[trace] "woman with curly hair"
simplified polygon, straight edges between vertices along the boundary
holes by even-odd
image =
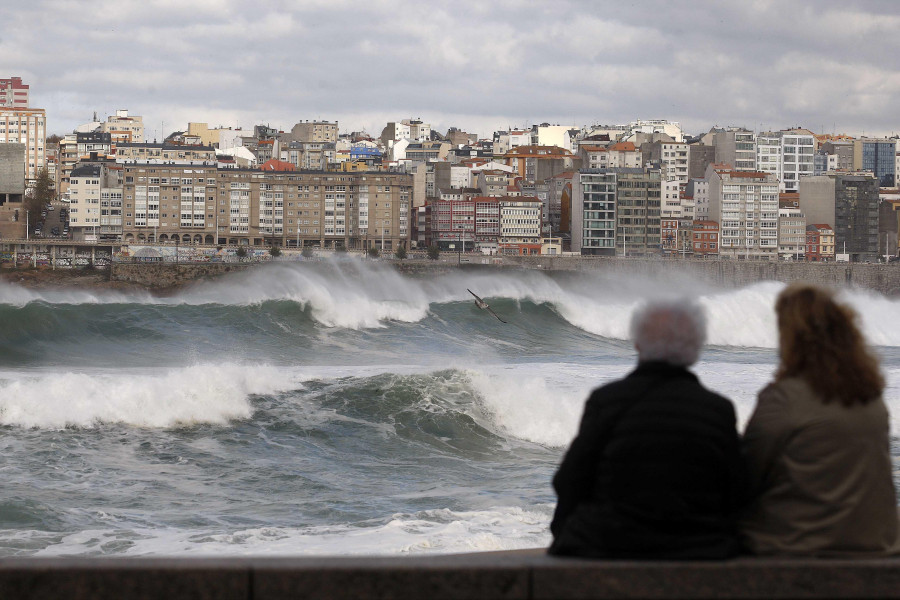
[[[885,383],[878,366],[855,323],[855,314],[850,308],[835,301],[832,292],[809,285],[791,285],[780,294],[776,303],[780,351],[780,363],[774,381],[760,392],[756,408],[747,426],[744,441],[753,498],[741,522],[742,538],[745,548],[755,554],[826,556],[874,556],[900,553],[897,509],[889,447],[889,415],[881,396]]]

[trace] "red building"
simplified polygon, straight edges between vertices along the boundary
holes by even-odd
[[[694,221],[693,226],[693,251],[695,256],[717,255],[719,252],[719,224],[714,221]]]
[[[500,198],[496,197],[479,196],[466,199],[435,199],[430,202],[430,235],[426,236],[432,245],[437,245],[441,250],[470,251],[486,246],[496,246],[500,230]]]

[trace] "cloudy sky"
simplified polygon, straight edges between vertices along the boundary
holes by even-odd
[[[755,130],[803,126],[818,132],[882,135],[900,131],[900,2],[893,0],[778,0],[540,1],[508,0],[447,2],[307,0],[91,0],[0,0],[0,77],[21,76],[31,87],[31,105],[47,109],[51,132],[63,134],[97,114],[101,120],[121,107],[143,117],[149,138],[185,128],[190,120],[246,129],[262,122],[284,130],[304,119],[338,120],[342,131],[366,130],[377,136],[386,122],[418,116],[443,133],[450,125],[485,136],[494,130],[545,122],[572,125],[625,123],[640,118],[678,120],[688,133],[699,133],[714,125],[741,125]]]

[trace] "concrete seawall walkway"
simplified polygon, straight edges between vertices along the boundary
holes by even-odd
[[[174,558],[118,559],[0,559],[0,598],[23,600],[191,599],[256,600],[357,598],[362,599],[472,599],[543,600],[636,598],[666,600],[692,598],[701,599],[900,598],[900,559],[852,560],[745,558],[724,561],[668,562],[599,561],[551,558],[540,552],[487,553],[439,556],[334,558],[254,558],[196,559]]]

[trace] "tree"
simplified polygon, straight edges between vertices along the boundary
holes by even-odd
[[[50,179],[48,169],[45,167],[38,172],[38,176],[33,186],[26,190],[24,201],[24,210],[28,213],[27,217],[30,229],[33,231],[37,225],[41,222],[41,213],[45,208],[47,204],[53,200],[54,196],[52,183]]]
[[[403,246],[399,246],[395,252],[395,257],[399,260],[403,260],[407,258],[407,252],[405,247]]]
[[[246,257],[247,257],[248,253],[245,247],[243,246],[239,246],[236,251],[235,254],[241,261]]]
[[[374,258],[378,258],[380,255],[378,248],[374,247],[372,247],[368,249],[367,253],[369,257]]]
[[[281,253],[281,249],[277,246],[271,246],[268,251],[270,255],[274,258],[276,258],[280,256],[282,252]]]
[[[440,250],[438,246],[434,245],[427,248],[427,255],[429,259],[433,260],[437,260],[440,255]]]
[[[55,199],[55,192],[53,188],[53,183],[50,177],[47,167],[43,167],[38,173],[32,193],[33,197],[40,203],[39,205],[41,208]]]
[[[312,248],[308,247],[304,247],[301,254],[305,258],[312,258],[314,255]]]

